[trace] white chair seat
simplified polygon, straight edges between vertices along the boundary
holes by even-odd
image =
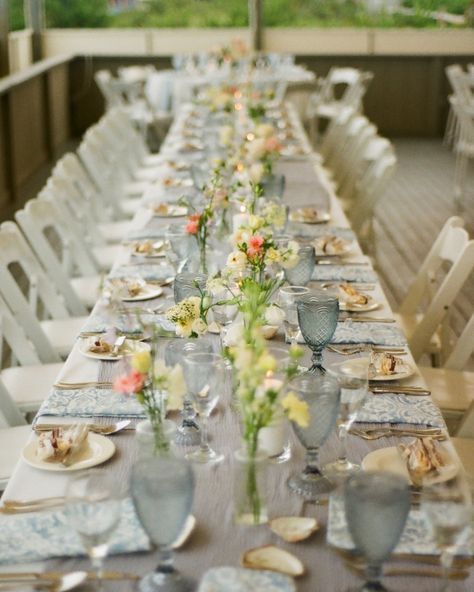
[[[85,315],[84,317],[79,317],[63,319],[47,320],[41,321],[41,327],[52,345],[56,351],[60,356],[65,358],[70,352],[80,332],[88,319]]]
[[[453,437],[451,441],[468,476],[474,477],[474,439],[468,438],[463,438]]]
[[[1,377],[12,398],[20,410],[25,413],[35,411],[37,411],[44,400],[50,394],[51,388],[63,366],[62,362],[52,364],[25,366],[17,366],[3,369],[1,373]]]
[[[16,465],[20,459],[21,452],[26,444],[31,433],[31,426],[25,425],[0,429],[0,490],[4,489]]]
[[[74,290],[81,301],[87,308],[92,309],[97,301],[100,293],[100,289],[103,279],[99,274],[94,276],[88,276],[70,279],[71,283]]]
[[[441,368],[434,368],[419,366],[419,369],[428,387],[431,391],[432,395],[434,401],[441,410],[452,410],[461,412],[465,412],[474,399],[474,372],[452,370]]]
[[[98,224],[99,230],[105,240],[109,243],[120,243],[127,235],[130,230],[131,225],[128,220],[114,222],[104,223]]]
[[[106,246],[95,247],[93,250],[93,253],[102,271],[109,272],[117,259],[123,248],[119,245],[108,245]]]

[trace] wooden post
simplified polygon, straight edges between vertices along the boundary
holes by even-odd
[[[9,55],[9,21],[8,0],[0,0],[0,76],[6,76],[10,74]]]
[[[25,23],[26,27],[32,29],[33,34],[32,39],[32,56],[34,62],[41,60],[43,56],[42,53],[42,32],[44,28],[44,5],[43,0],[25,0],[24,6],[25,14]]]
[[[249,18],[249,23],[251,39],[251,48],[255,51],[261,51],[263,48],[263,37],[262,33],[263,25],[263,0],[248,0]]]

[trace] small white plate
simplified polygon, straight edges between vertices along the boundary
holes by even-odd
[[[148,351],[150,348],[149,344],[133,339],[126,339],[117,356],[112,356],[107,353],[96,353],[89,351],[94,342],[100,335],[96,337],[88,337],[87,339],[83,339],[79,346],[79,351],[86,357],[98,360],[111,361],[118,360],[127,355],[130,355],[137,352]]]
[[[167,209],[166,213],[161,213],[155,209],[160,205],[156,204],[151,207],[152,211],[154,217],[161,217],[165,218],[170,217],[184,217],[188,214],[188,210],[186,207],[173,204],[167,204]]]
[[[379,308],[380,303],[373,299],[372,297],[368,296],[368,302],[364,304],[360,304],[348,302],[341,301],[340,299],[339,304],[340,310],[344,311],[353,312],[367,312],[375,310]]]
[[[70,466],[66,466],[59,462],[49,462],[38,459],[36,455],[37,445],[37,440],[36,438],[26,446],[22,451],[22,457],[25,462],[31,466],[43,470],[61,472],[68,472],[80,470],[92,467],[102,463],[112,457],[115,451],[115,446],[112,440],[102,435],[89,432],[87,441],[87,445],[83,445],[83,449],[77,456],[77,461]]]
[[[383,471],[393,473],[406,479],[407,482],[411,484],[412,482],[409,475],[406,463],[402,457],[400,452],[396,446],[392,447],[388,447],[375,450],[367,454],[362,461],[361,465],[364,471],[368,472],[375,471]],[[456,474],[459,469],[458,465],[454,464],[446,464],[445,470],[442,470],[436,480],[438,482],[449,480]],[[452,458],[446,448],[440,443],[444,453],[446,460],[451,460]]]
[[[141,289],[140,293],[135,296],[127,296],[121,297],[121,300],[125,302],[134,302],[143,301],[156,298],[163,294],[163,288],[149,284],[145,284]]]
[[[324,223],[328,222],[331,218],[330,213],[326,211],[320,211],[316,210],[316,217],[309,217],[299,209],[298,209],[290,212],[289,217],[290,221],[308,224],[317,224]]]
[[[415,373],[415,368],[408,363],[404,361],[403,363],[405,370],[391,374],[386,375],[384,374],[377,374],[374,376],[369,376],[369,381],[378,381],[382,382],[399,380],[404,379],[411,376]],[[360,360],[365,360],[368,365],[367,358],[357,358],[354,360],[349,360],[340,366],[344,369],[345,367],[349,373],[352,365],[351,364],[355,363],[360,364]]]

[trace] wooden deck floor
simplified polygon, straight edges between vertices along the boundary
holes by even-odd
[[[398,159],[398,168],[376,209],[375,226],[377,264],[386,292],[394,308],[401,302],[409,285],[446,219],[455,214],[452,195],[455,158],[452,152],[438,140],[402,139],[394,141]],[[470,275],[451,312],[451,324],[457,334],[461,331],[466,321],[474,312],[474,274]],[[471,237],[474,236],[474,166],[471,164],[470,179],[471,192],[465,201],[465,209],[463,217]]]

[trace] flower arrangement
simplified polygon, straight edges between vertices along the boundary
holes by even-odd
[[[134,353],[131,359],[131,369],[129,373],[116,378],[113,387],[115,391],[128,395],[134,395],[142,406],[147,417],[151,424],[154,436],[154,448],[156,453],[161,453],[169,450],[169,444],[163,432],[163,421],[165,417],[167,405],[176,408],[181,406],[186,390],[186,386],[181,367],[177,365],[169,369],[162,360],[157,360],[153,365],[151,352],[147,351]]]
[[[266,306],[262,301],[260,288],[252,279],[243,280],[240,288],[243,295],[241,309],[244,321],[236,344],[229,347],[225,355],[231,360],[236,376],[236,390],[243,427],[243,440],[248,461],[246,487],[247,500],[251,508],[254,525],[261,522],[262,501],[258,488],[256,460],[259,433],[261,429],[270,425],[278,413],[286,413],[291,420],[306,428],[309,422],[309,412],[307,404],[292,393],[284,394],[287,383],[297,372],[297,362],[302,352],[298,347],[290,349],[290,363],[284,371],[286,380],[268,380],[277,369],[277,361],[268,351],[262,332],[262,318]]]

